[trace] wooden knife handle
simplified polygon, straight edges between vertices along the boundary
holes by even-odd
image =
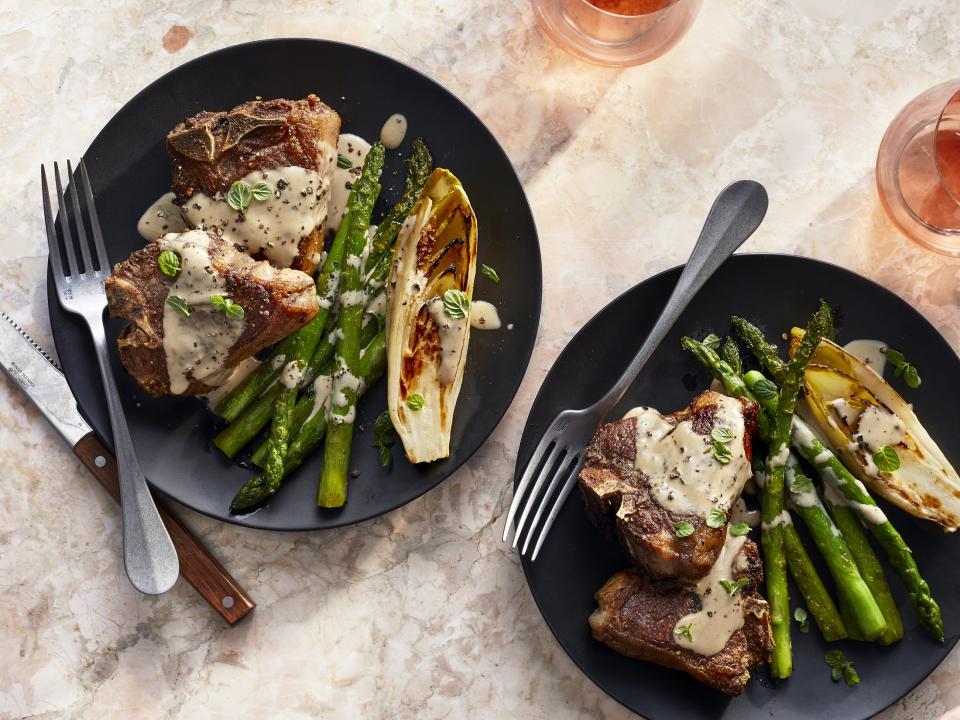
[[[181,576],[189,582],[231,626],[246,616],[256,606],[253,601],[233,578],[202,544],[166,507],[162,501],[157,501],[159,512],[178,553]],[[119,503],[120,491],[115,458],[91,432],[83,437],[73,449],[75,453],[113,498]]]

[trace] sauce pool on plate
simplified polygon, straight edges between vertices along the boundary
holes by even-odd
[[[391,150],[398,148],[403,141],[406,134],[408,125],[406,117],[401,114],[397,113],[390,116],[384,124],[381,130],[380,139],[386,149]]]
[[[886,363],[886,357],[884,353],[887,347],[887,343],[881,340],[867,339],[857,339],[846,344],[843,349],[856,357],[882,377],[883,375]]]
[[[501,328],[501,321],[496,306],[486,301],[478,300],[474,300],[471,305],[470,314],[470,323],[472,328],[484,330],[495,330]]]
[[[183,217],[181,209],[175,202],[175,196],[173,192],[166,192],[147,208],[138,222],[137,229],[139,234],[147,241],[152,241],[169,233],[181,233],[188,229],[187,223]]]

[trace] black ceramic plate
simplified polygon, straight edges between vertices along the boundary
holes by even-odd
[[[885,511],[909,544],[942,609],[947,639],[942,646],[923,635],[898,580],[887,571],[906,628],[905,639],[889,648],[854,642],[836,643],[856,665],[862,681],[854,690],[833,682],[823,658],[827,648],[814,627],[805,635],[794,630],[794,676],[775,687],[764,670],[757,671],[743,695],[732,700],[678,672],[621,656],[591,638],[586,619],[595,607],[593,592],[628,563],[617,546],[604,540],[586,518],[578,490],[566,502],[536,563],[523,562],[530,588],[545,620],[567,653],[596,684],[625,706],[651,720],[726,718],[739,720],[826,717],[846,720],[870,717],[908,693],[939,664],[956,643],[960,622],[960,540],[883,503]],[[739,255],[726,262],[694,299],[611,417],[620,417],[629,408],[643,403],[669,412],[686,406],[694,394],[710,385],[710,376],[678,345],[681,335],[728,334],[730,314],[741,314],[757,322],[772,338],[804,323],[822,296],[837,309],[838,339],[877,338],[903,349],[919,365],[924,384],[916,391],[901,389],[948,458],[960,463],[960,437],[955,431],[957,394],[954,386],[960,376],[960,362],[951,347],[921,315],[889,291],[845,269],[813,260],[781,255]],[[618,377],[652,326],[680,275],[677,267],[644,281],[609,304],[574,337],[551,369],[532,408],[518,455],[522,468],[547,424],[562,409],[589,405]],[[820,575],[830,581],[823,566]]]
[[[424,136],[438,166],[450,168],[463,183],[479,218],[479,260],[497,269],[503,281],[498,286],[477,274],[475,297],[496,303],[504,323],[513,323],[513,330],[474,332],[451,438],[451,457],[423,467],[408,464],[397,447],[393,469],[384,472],[372,447],[372,421],[386,406],[385,386],[379,382],[359,404],[358,423],[367,429],[355,437],[352,465],[361,473],[350,481],[347,506],[338,512],[319,512],[314,504],[321,453],[314,453],[265,508],[239,519],[228,514],[230,499],[252,473],[231,463],[211,447],[212,422],[199,399],[146,398],[113,354],[113,361],[133,439],[147,477],[155,488],[198,511],[230,522],[267,529],[292,530],[336,527],[374,517],[407,503],[445,479],[477,450],[500,420],[515,395],[531,354],[538,327],[542,276],[536,229],[521,186],[506,155],[479,119],[451,93],[411,68],[371,51],[334,42],[304,39],[267,40],[233,47],[195,59],[158,79],[126,104],[103,129],[85,155],[111,260],[116,263],[144,244],[135,230],[140,213],[170,186],[164,136],[180,120],[199,111],[228,109],[255,96],[299,98],[314,92],[341,114],[344,130],[375,140],[385,119],[397,111],[408,116],[410,132],[399,153],[390,151],[375,219],[400,196],[405,175],[402,157],[415,136]],[[108,417],[89,337],[81,320],[62,311],[48,287],[51,321],[59,357],[81,410],[102,438],[111,438]],[[113,322],[109,334],[114,338],[119,327]]]

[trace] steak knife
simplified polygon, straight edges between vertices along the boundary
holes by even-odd
[[[5,313],[0,312],[0,368],[23,389],[27,396],[71,447],[80,460],[115,500],[120,501],[116,459],[99,440],[78,411],[75,400],[61,371],[51,358]],[[234,624],[250,613],[256,605],[243,589],[203,545],[169,510],[162,502],[157,502],[158,509],[179,556],[181,574],[228,623]]]

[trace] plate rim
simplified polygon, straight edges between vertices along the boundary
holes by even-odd
[[[286,36],[260,39],[227,45],[203,54],[172,67],[148,83],[118,107],[90,142],[81,157],[86,157],[119,116],[142,96],[173,74],[216,56],[243,48],[251,50],[263,46],[281,46],[288,43],[340,47],[366,54],[410,72],[450,96],[462,110],[475,118],[482,131],[486,133],[514,175],[534,240],[536,261],[527,266],[533,276],[529,281],[536,299],[534,322],[526,348],[519,356],[523,369],[510,392],[510,398],[501,411],[495,414],[495,421],[472,453],[457,460],[441,478],[425,483],[414,495],[379,512],[372,512],[350,520],[321,526],[314,525],[277,527],[256,522],[257,512],[241,515],[227,514],[223,517],[168,493],[146,478],[152,491],[206,517],[238,527],[267,532],[321,532],[356,525],[391,513],[423,496],[449,479],[479,452],[499,426],[515,400],[529,369],[529,365],[540,334],[543,299],[543,267],[541,243],[535,217],[522,180],[514,164],[500,142],[484,121],[455,93],[425,73],[400,60],[370,48],[337,40],[299,36]],[[60,306],[52,279],[52,267],[48,257],[46,290],[48,319],[51,327],[51,334],[58,357],[70,356],[61,352],[56,322],[52,318],[56,306],[65,317],[71,315]],[[96,435],[112,451],[116,452],[111,437],[103,437],[86,410],[77,402],[78,410]],[[76,397],[67,365],[61,362],[70,392]]]
[[[875,280],[835,263],[807,256],[785,253],[759,251],[736,253],[723,264],[739,257],[762,258],[771,257],[830,267],[868,283],[911,308],[918,315],[960,362],[960,356],[935,325],[909,302]],[[544,612],[539,596],[534,592],[530,574],[532,564],[525,556],[521,556],[520,561],[527,589],[533,599],[539,613],[554,639],[566,656],[580,671],[587,678],[608,697],[635,715],[651,720],[659,719],[640,713],[611,692],[602,681],[589,672],[561,639],[554,625]],[[528,413],[528,417],[541,398],[548,378],[560,356],[579,335],[596,321],[599,316],[642,285],[683,268],[686,263],[680,263],[650,275],[621,292],[595,312],[578,330],[562,348],[547,372]],[[869,720],[909,695],[936,671],[954,650],[960,638],[960,634],[956,634],[950,639],[946,640],[942,646],[946,651],[940,661],[914,683],[899,697],[892,700],[886,705],[867,714],[847,717],[842,720]],[[515,492],[521,473],[519,465],[520,451],[526,442],[529,425],[525,424],[518,448],[518,453],[514,468],[513,487]],[[646,661],[636,660],[640,664]]]

